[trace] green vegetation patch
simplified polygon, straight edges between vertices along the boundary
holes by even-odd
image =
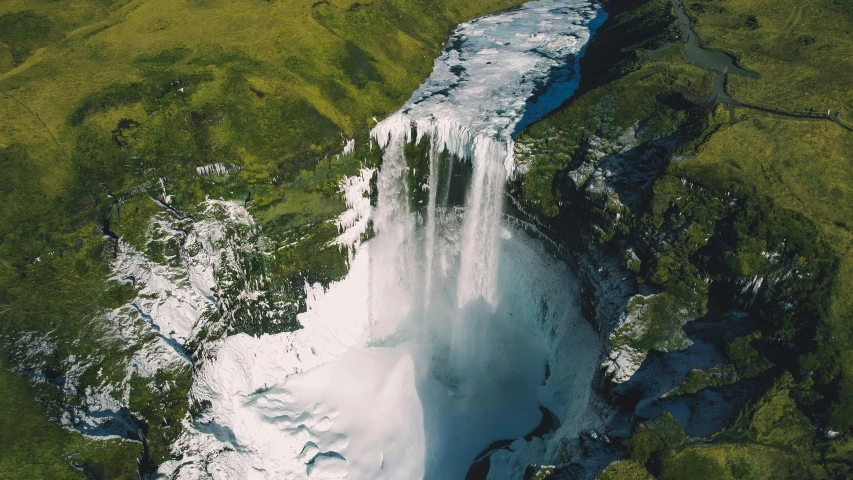
[[[667,454],[684,443],[685,439],[683,428],[670,413],[664,412],[653,419],[638,425],[631,437],[626,444],[633,459],[641,465],[646,463],[653,454],[660,456]]]
[[[853,70],[853,31],[850,27],[851,16],[838,13],[849,10],[851,2],[827,0],[701,0],[685,2],[686,7],[696,20],[695,30],[706,45],[736,53],[744,67],[760,72],[761,77],[757,79],[733,76],[729,78],[729,93],[738,101],[793,112],[826,112],[828,108],[840,113],[849,124],[853,119],[853,95],[849,86],[849,72]]]
[[[668,397],[694,393],[706,387],[730,385],[742,379],[751,378],[771,368],[773,364],[768,360],[759,354],[757,350],[750,345],[751,341],[761,338],[761,334],[757,331],[753,333],[733,340],[727,346],[726,351],[729,362],[706,370],[692,369],[688,372],[686,378],[682,384],[663,397]]]
[[[686,306],[690,308],[668,293],[664,293],[659,295],[634,297],[627,307],[627,320],[623,326],[616,330],[611,338],[611,343],[614,349],[620,349],[624,346],[643,351],[657,350],[662,352],[685,349],[690,343],[682,329],[683,325],[692,318]]]
[[[770,390],[757,402],[746,410],[730,429],[717,435],[718,443],[689,446],[665,458],[662,463],[660,478],[691,478],[690,475],[701,475],[706,478],[833,478],[833,472],[839,472],[830,462],[825,462],[813,448],[816,432],[810,421],[798,408],[793,398],[803,386],[796,383],[789,374],[784,374]]]
[[[330,243],[338,234],[333,219],[345,209],[337,187],[342,178],[370,162],[366,135],[374,119],[398,109],[427,74],[449,31],[459,22],[513,5],[495,0],[396,3],[388,0],[366,4],[343,0],[252,3],[155,1],[130,4],[126,1],[83,0],[58,7],[54,0],[9,0],[0,9],[0,164],[5,179],[0,184],[0,348],[5,368],[31,372],[43,381],[29,394],[57,412],[83,407],[83,394],[90,388],[124,399],[145,436],[139,468],[144,475],[171,456],[168,446],[176,437],[189,407],[190,367],[158,371],[151,377],[127,376],[129,359],[155,337],[152,330],[131,314],[121,320],[140,327],[138,343],[120,340],[107,315],[135,297],[131,283],[110,280],[118,241],[134,247],[151,261],[174,265],[183,253],[179,235],[157,237],[150,220],[158,215],[192,217],[206,198],[232,200],[248,207],[260,224],[250,232],[235,228],[229,235],[266,236],[268,250],[241,253],[239,271],[221,272],[232,296],[253,276],[264,279],[266,292],[288,318],[269,320],[247,304],[187,346],[190,354],[204,354],[201,342],[240,332],[259,334],[299,328],[294,316],[304,308],[304,282],[330,283],[346,274],[347,251]],[[357,154],[336,159],[347,139],[358,138]],[[73,371],[74,392],[60,389],[57,381]],[[89,477],[121,478],[108,468],[102,473],[92,465]],[[188,230],[189,221],[173,223],[175,228]],[[126,456],[136,463],[139,452]]]
[[[596,477],[597,480],[653,480],[654,478],[641,464],[633,460],[622,460],[610,464],[599,474]]]
[[[48,17],[32,11],[22,11],[0,15],[0,40],[9,50],[13,64],[18,65],[31,55],[34,50],[50,43],[53,23]]]
[[[709,442],[686,438],[680,424],[668,413],[664,412],[654,419],[638,425],[631,437],[625,443],[633,459],[612,464],[597,478],[643,478],[642,473],[652,472],[660,479],[679,479],[706,478],[711,479],[832,478],[841,471],[830,461],[823,460],[811,449],[816,433],[809,421],[797,407],[792,397],[801,386],[797,385],[789,375],[785,375],[755,404],[747,408],[730,430],[715,435],[715,441]],[[616,472],[622,473],[623,468],[625,477],[613,477]]]
[[[143,465],[143,469],[151,470],[159,464],[171,458],[169,446],[181,432],[181,423],[189,405],[188,394],[192,381],[191,371],[187,370],[173,373],[158,369],[153,378],[144,378],[135,373],[131,377],[129,382],[130,392],[129,408],[146,421],[144,434],[145,442],[148,449],[147,465]]]
[[[0,410],[3,414],[0,418],[0,477],[13,479],[34,478],[69,479],[138,479],[138,460],[142,454],[142,443],[117,439],[99,440],[88,438],[59,426],[52,416],[56,414],[35,401],[36,391],[26,377],[7,371],[5,362],[1,362],[0,367]]]
[[[761,0],[698,0],[684,3],[705,46],[734,53],[744,67],[761,73],[758,78],[728,77],[728,94],[741,104],[724,108],[712,101],[711,75],[688,66],[678,47],[664,43],[640,51],[626,44],[657,38],[647,31],[641,39],[618,35],[644,22],[624,22],[642,10],[649,22],[668,18],[669,2],[608,2],[612,16],[593,42],[620,61],[611,69],[593,66],[578,98],[520,134],[521,159],[529,168],[514,190],[530,209],[558,226],[569,217],[587,220],[590,237],[626,262],[645,296],[635,298],[628,313],[631,318],[613,338],[613,345],[644,349],[664,348],[686,318],[706,315],[707,322],[737,311],[747,336],[720,339],[727,361],[708,370],[693,370],[669,396],[694,393],[709,386],[721,387],[762,373],[783,372],[778,384],[744,410],[740,420],[710,441],[690,439],[644,466],[658,478],[840,478],[850,476],[853,411],[853,346],[849,326],[853,320],[853,237],[849,219],[853,217],[853,141],[847,110],[853,111],[847,79],[853,48],[853,17],[843,13],[849,2],[826,0],[781,3]],[[644,451],[664,452],[662,440],[645,432],[630,441],[647,446]],[[630,179],[630,186],[595,178],[594,168],[615,171],[614,177]],[[668,308],[650,309],[649,298]]]

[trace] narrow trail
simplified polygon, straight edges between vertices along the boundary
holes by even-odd
[[[0,92],[1,93],[8,98],[12,100],[20,105],[36,118],[36,119],[44,128],[50,136],[55,145],[62,151],[62,148],[58,141],[50,129],[37,113],[31,109],[24,103],[15,97],[5,92]]]
[[[830,121],[853,134],[853,127],[847,125],[839,120],[829,116],[818,114],[814,114],[790,112],[767,107],[739,102],[733,99],[733,103],[732,106],[745,108],[771,114],[773,114],[791,118],[807,120],[817,120]]]

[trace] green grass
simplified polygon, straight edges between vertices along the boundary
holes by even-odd
[[[800,388],[789,375],[783,375],[776,384],[757,402],[748,408],[728,431],[716,435],[718,441],[714,444],[689,445],[663,458],[659,479],[703,478],[718,478],[722,479],[745,478],[765,479],[774,478],[833,478],[833,465],[814,450],[815,430],[808,418],[799,410],[793,398]]]
[[[683,444],[686,438],[682,427],[669,412],[664,412],[653,419],[643,423],[639,424],[626,444],[632,458],[639,464],[646,464],[652,454],[661,455],[666,455]]]
[[[683,349],[689,346],[689,342],[682,330],[683,324],[700,314],[693,312],[696,308],[704,309],[704,305],[695,303],[694,299],[690,298],[680,299],[670,293],[666,292],[659,295],[632,299],[627,307],[627,312],[633,318],[630,322],[616,330],[611,338],[611,345],[616,349],[628,346],[636,350],[645,351],[655,350],[664,352]]]
[[[181,422],[188,407],[188,392],[192,382],[192,376],[189,370],[174,373],[160,370],[155,373],[154,379],[143,378],[134,373],[129,381],[130,389],[130,397],[129,408],[148,423],[145,433],[145,441],[149,451],[147,460],[151,463],[150,468],[172,457],[168,447],[181,431]]]
[[[706,370],[690,369],[683,383],[664,396],[669,397],[685,394],[691,394],[710,386],[719,386],[735,384],[738,380],[754,377],[770,368],[774,365],[761,355],[750,343],[762,337],[758,331],[753,333],[733,340],[728,344],[726,350],[728,362]]]
[[[612,464],[597,478],[651,478],[642,476],[650,470],[661,480],[714,479],[835,478],[844,471],[837,469],[840,465],[813,450],[815,430],[808,419],[797,407],[792,397],[801,386],[796,385],[791,377],[784,376],[757,402],[748,408],[729,430],[716,434],[713,442],[696,439],[686,439],[680,425],[666,412],[638,426],[626,444],[633,459]]]
[[[835,279],[825,292],[832,297],[821,316],[821,324],[828,330],[814,352],[802,358],[803,369],[822,371],[819,382],[840,381],[840,390],[828,418],[839,427],[853,425],[853,347],[848,328],[853,319],[853,238],[851,222],[853,207],[853,134],[830,122],[799,120],[738,108],[734,119],[720,119],[717,131],[698,150],[694,159],[671,167],[672,173],[699,179],[708,184],[745,187],[772,200],[778,207],[801,213],[816,225],[819,237],[827,242],[837,258]],[[850,121],[853,99],[845,74],[853,69],[853,16],[843,13],[844,3],[827,1],[777,2],[732,0],[688,3],[697,19],[696,30],[710,46],[727,49],[740,56],[745,66],[761,72],[761,79],[730,78],[730,92],[737,100],[788,111],[827,110],[841,111],[842,121]],[[744,32],[737,22],[748,13],[759,18],[761,28]],[[708,4],[715,8],[697,7]]]
[[[68,33],[79,28],[105,19],[111,11],[121,7],[124,1],[103,0],[99,1],[82,0],[62,1],[59,9],[57,3],[48,1],[8,0],[0,8],[0,75],[22,64],[39,49],[62,41]]]
[[[70,355],[88,362],[77,380],[80,391],[96,385],[119,392],[128,380],[130,408],[146,430],[147,455],[141,470],[148,471],[169,456],[167,446],[180,432],[180,422],[188,408],[189,370],[126,379],[126,361],[142,345],[127,345],[115,339],[103,317],[105,310],[120,306],[134,297],[130,287],[107,281],[114,246],[103,238],[107,227],[156,261],[178,247],[148,242],[148,221],[162,210],[148,197],[161,194],[161,178],[176,210],[192,215],[206,197],[246,202],[276,249],[270,259],[246,258],[246,269],[265,272],[276,300],[295,303],[288,321],[270,327],[251,315],[237,315],[218,332],[205,332],[206,338],[243,331],[255,334],[293,328],[306,280],[327,283],[346,274],[346,254],[328,243],[338,234],[330,220],[343,210],[336,182],[370,160],[366,147],[372,117],[382,118],[400,106],[428,73],[448,33],[459,22],[514,5],[501,0],[381,1],[366,4],[347,0],[204,1],[10,0],[0,6],[0,164],[4,178],[0,188],[0,352],[9,368],[49,370],[53,376],[67,373]],[[27,393],[59,409],[78,405],[78,395],[59,396],[54,386]],[[239,166],[240,172],[226,177],[197,177],[195,167],[218,162]],[[48,356],[31,353],[19,339],[27,331],[35,338],[49,338],[55,348]],[[358,153],[346,159],[330,160],[352,136],[358,138]],[[18,440],[21,450],[34,450],[25,437]]]
[[[403,101],[429,72],[433,59],[450,28],[460,20],[508,6],[495,0],[471,2],[409,3],[400,5],[387,1],[363,5],[347,1],[317,2],[302,0],[295,2],[262,2],[246,5],[216,1],[193,4],[156,1],[112,7],[105,19],[80,10],[78,28],[0,79],[0,88],[14,95],[39,114],[53,131],[60,129],[69,113],[86,98],[116,84],[140,81],[148,69],[168,64],[193,67],[225,78],[232,69],[249,69],[247,82],[268,101],[291,99],[303,101],[350,136],[358,125],[366,126],[371,116],[387,114]],[[30,4],[30,8],[50,21],[56,15],[47,0]],[[22,5],[10,4],[8,13],[19,15]]]
[[[853,121],[853,94],[850,89],[849,72],[853,70],[853,32],[848,2],[825,0],[708,0],[688,1],[684,2],[692,15],[698,19],[695,29],[706,45],[735,53],[745,67],[760,72],[761,79],[730,76],[730,94],[739,101],[791,111],[826,110],[842,111],[842,116],[849,122]],[[759,28],[749,28],[748,17],[756,17]]]
[[[36,392],[26,377],[5,370],[6,364],[2,362],[0,370],[0,417],[0,478],[17,479],[49,478],[54,479],[137,479],[137,462],[142,453],[142,445],[138,442],[114,439],[106,440],[89,439],[60,427],[44,407],[35,401]]]
[[[670,100],[676,98],[682,92],[703,92],[711,89],[711,76],[699,69],[686,64],[677,49],[670,49],[666,54],[645,62],[642,69],[633,71],[615,81],[592,90],[572,101],[568,106],[553,113],[544,120],[533,124],[516,138],[519,143],[534,145],[536,157],[520,156],[519,162],[528,164],[529,169],[520,182],[522,198],[546,216],[555,216],[559,211],[557,202],[561,194],[569,193],[552,188],[554,174],[572,164],[574,154],[589,136],[596,135],[613,141],[628,128],[644,120],[654,120],[644,132],[646,139],[665,137],[675,132],[685,121],[684,112],[672,107]]]
[[[663,480],[686,480],[696,478],[712,480],[757,479],[787,479],[810,478],[819,479],[832,477],[819,467],[811,463],[802,463],[802,459],[783,450],[759,445],[723,444],[689,448],[664,461],[659,478]]]
[[[596,480],[652,480],[655,478],[640,464],[633,460],[625,460],[614,462],[607,466],[600,474],[596,476]]]

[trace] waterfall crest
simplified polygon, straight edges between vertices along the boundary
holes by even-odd
[[[531,110],[548,110],[563,101],[577,86],[577,55],[589,39],[589,24],[596,14],[592,5],[543,0],[501,14],[481,18],[459,27],[434,65],[434,71],[403,108],[374,127],[370,137],[382,153],[382,164],[377,175],[378,200],[373,216],[377,248],[372,248],[371,320],[377,340],[405,329],[417,332],[446,329],[456,369],[468,368],[462,358],[481,354],[472,350],[471,314],[484,315],[498,308],[497,283],[506,181],[515,174],[513,133],[530,119]],[[466,191],[462,205],[448,205],[447,194],[454,164],[467,164]],[[427,144],[427,161],[420,161],[410,147]],[[455,311],[438,313],[434,307],[436,302],[454,305]],[[448,317],[441,321],[433,318],[437,314]],[[442,243],[442,238],[456,240]]]

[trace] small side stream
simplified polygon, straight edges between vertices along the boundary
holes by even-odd
[[[718,50],[708,49],[702,46],[700,36],[692,29],[692,22],[686,13],[682,0],[673,0],[674,13],[685,37],[684,48],[685,55],[690,63],[715,73],[712,91],[712,96],[715,100],[728,105],[736,105],[738,102],[728,95],[726,87],[729,73],[750,78],[759,78],[760,76],[757,72],[751,71],[739,65],[735,56],[729,53]]]
[[[686,55],[689,61],[710,71],[722,74],[734,74],[751,78],[758,78],[761,76],[756,72],[750,71],[738,65],[736,57],[728,52],[704,48],[701,44],[701,40],[692,27],[692,22],[686,13],[682,1],[674,0],[673,4],[676,17],[686,38],[684,46]]]

